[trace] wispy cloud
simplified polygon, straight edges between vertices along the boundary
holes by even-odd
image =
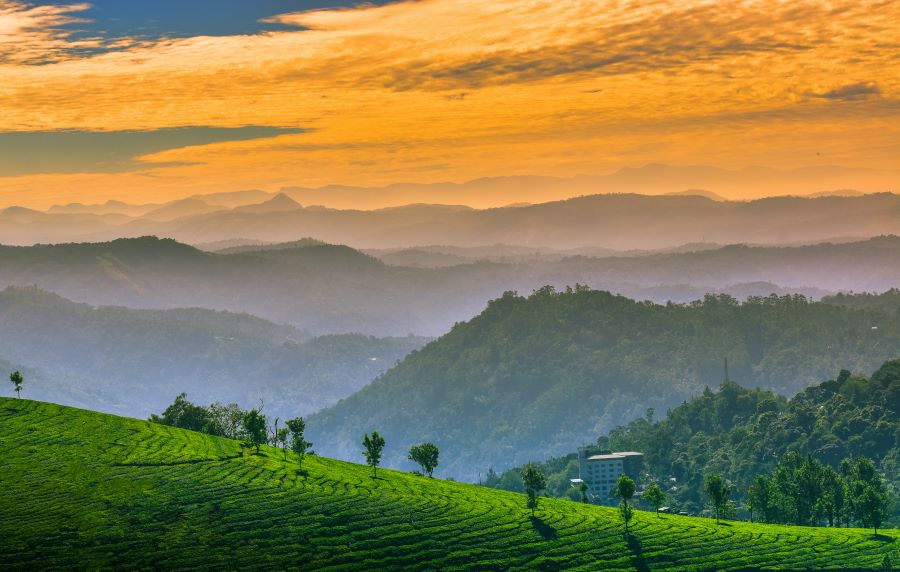
[[[855,101],[868,98],[869,96],[881,94],[881,91],[877,84],[868,82],[861,82],[834,88],[823,93],[818,93],[812,94],[816,97],[832,100]]]
[[[81,34],[75,26],[87,22],[79,14],[91,8],[89,3],[35,6],[23,0],[0,0],[0,64],[45,65],[96,53],[100,51],[121,49],[135,46],[136,42],[126,38],[108,38]]]

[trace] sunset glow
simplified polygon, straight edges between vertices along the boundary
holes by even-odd
[[[28,155],[0,165],[0,204],[45,207],[55,203],[104,201],[155,202],[203,192],[336,184],[378,186],[401,182],[463,181],[492,176],[600,174],[649,163],[740,168],[754,165],[782,169],[827,165],[861,169],[854,188],[863,191],[896,190],[900,137],[900,48],[894,23],[900,21],[900,3],[888,1],[643,1],[431,0],[275,14],[258,23],[279,25],[250,34],[153,37],[86,32],[91,3],[35,4],[18,0],[0,0],[0,151],[14,153],[16,133],[27,132],[50,138],[57,132],[169,132],[172,140],[111,167],[101,137],[96,155],[86,154],[81,168],[61,167],[64,144],[38,161]],[[181,134],[196,128],[262,128],[258,136],[230,137],[228,132],[185,145]],[[710,189],[734,199],[779,194],[790,189],[718,189]],[[834,190],[818,179],[798,188],[798,192]]]

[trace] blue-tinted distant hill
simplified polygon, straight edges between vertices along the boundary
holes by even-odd
[[[279,325],[247,315],[198,309],[140,310],[75,303],[36,288],[9,288],[0,293],[0,376],[19,368],[26,374],[25,396],[141,417],[163,410],[182,391],[200,403],[236,402],[246,409],[263,402],[267,413],[284,418],[309,414],[355,392],[426,340],[414,337],[379,338],[357,335],[312,337],[289,326]]]
[[[457,321],[468,319],[480,312],[488,301],[512,289],[526,294],[547,284],[560,288],[578,283],[619,293],[634,299],[684,302],[701,298],[707,293],[726,292],[738,297],[799,292],[816,298],[839,291],[883,291],[900,285],[900,237],[887,236],[859,242],[792,247],[698,246],[681,251],[653,254],[632,252],[629,256],[582,255],[505,247],[449,251],[467,257],[458,264],[447,264],[447,257],[438,250],[422,250],[404,261],[417,267],[398,265],[396,257],[388,263],[346,246],[325,244],[309,239],[286,244],[238,246],[219,253],[205,252],[178,242],[147,237],[109,242],[25,247],[0,246],[0,287],[35,285],[81,303],[156,309],[198,307],[248,313],[279,323],[286,323],[313,334],[356,333],[379,336],[442,335]],[[432,251],[437,259],[429,263]]]

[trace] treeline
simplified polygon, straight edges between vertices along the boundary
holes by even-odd
[[[848,499],[865,491],[858,482],[873,482],[860,462],[871,463],[872,470],[882,476],[887,497],[900,487],[900,360],[888,361],[869,378],[842,370],[837,378],[809,388],[789,400],[765,390],[744,388],[732,381],[725,381],[716,392],[707,388],[701,395],[669,411],[663,420],[655,420],[653,411],[596,439],[596,447],[612,451],[639,451],[645,454],[643,485],[655,482],[662,484],[672,509],[700,515],[710,502],[704,488],[706,476],[719,473],[728,482],[736,514],[749,519],[751,508],[757,518],[773,522],[808,524],[815,522],[862,522]],[[548,495],[578,499],[580,494],[569,485],[569,479],[578,477],[578,457],[575,453],[542,463],[540,467],[547,475]],[[520,491],[519,471],[511,470],[499,474],[489,471],[485,486]],[[888,507],[887,522],[900,522],[899,506]],[[806,491],[798,502],[800,491]]]
[[[313,444],[305,438],[306,422],[301,416],[287,421],[284,427],[279,428],[279,418],[272,423],[262,412],[263,406],[245,411],[236,404],[223,404],[216,402],[208,406],[197,405],[187,400],[187,393],[180,393],[161,415],[154,414],[150,416],[149,421],[161,424],[223,437],[240,440],[245,448],[254,448],[259,455],[261,445],[267,444],[281,448],[286,457],[288,449],[296,454],[301,465],[305,455],[316,455],[311,449]],[[407,459],[419,465],[421,472],[415,472],[431,477],[439,462],[439,449],[434,443],[426,442],[410,447]],[[374,430],[371,435],[367,433],[362,437],[363,455],[367,464],[373,468],[373,476],[377,476],[377,469],[381,462],[386,440]],[[16,372],[9,377],[18,391],[21,385],[21,376]]]
[[[288,449],[296,454],[301,465],[304,457],[308,454],[315,454],[311,449],[312,443],[305,439],[305,419],[298,417],[287,421],[284,427],[279,427],[279,418],[272,425],[262,411],[262,407],[244,410],[234,403],[225,405],[217,402],[207,406],[198,405],[188,401],[186,393],[180,393],[175,400],[161,415],[152,414],[149,421],[222,437],[240,440],[245,448],[254,448],[258,454],[261,446],[267,444],[281,448],[286,457]]]
[[[816,526],[826,523],[830,526],[849,526],[855,524],[876,529],[888,518],[892,496],[883,478],[872,461],[866,458],[844,459],[837,470],[808,455],[790,451],[780,459],[773,474],[757,476],[746,492],[746,506],[752,520],[754,513],[762,522]]]

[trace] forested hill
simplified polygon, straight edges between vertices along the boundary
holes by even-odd
[[[761,386],[789,396],[845,368],[855,372],[871,371],[900,352],[900,323],[896,293],[885,294],[881,303],[851,304],[811,303],[801,296],[754,298],[743,304],[727,296],[712,296],[688,305],[658,305],[582,288],[559,293],[545,287],[527,298],[511,293],[491,302],[480,316],[455,326],[449,333],[413,354],[364,389],[310,419],[309,427],[318,448],[326,455],[356,458],[362,433],[376,429],[388,438],[387,464],[406,467],[405,453],[411,443],[433,439],[441,448],[440,475],[475,481],[491,467],[498,470],[568,452],[617,425],[642,416],[650,406],[662,411],[723,382],[725,357],[729,361],[730,377],[748,387]]]
[[[765,390],[745,388],[732,381],[724,382],[716,391],[708,390],[671,410],[660,420],[644,415],[597,438],[597,446],[602,449],[640,451],[645,454],[646,484],[653,480],[674,485],[665,504],[696,514],[708,502],[703,490],[703,478],[710,473],[721,473],[733,486],[733,497],[741,508],[740,515],[745,517],[749,487],[758,476],[772,474],[780,463],[791,463],[791,452],[807,455],[836,471],[843,460],[860,457],[872,460],[895,492],[900,490],[900,359],[884,364],[870,376],[852,374],[844,369],[832,379],[805,389],[789,400]],[[574,448],[566,457],[549,460],[541,466],[548,476],[548,493],[554,496],[578,496],[578,492],[570,487],[569,479],[578,476],[577,455]],[[487,486],[521,491],[521,473],[512,469],[487,480]],[[895,524],[900,522],[900,505],[895,503],[892,519]]]

